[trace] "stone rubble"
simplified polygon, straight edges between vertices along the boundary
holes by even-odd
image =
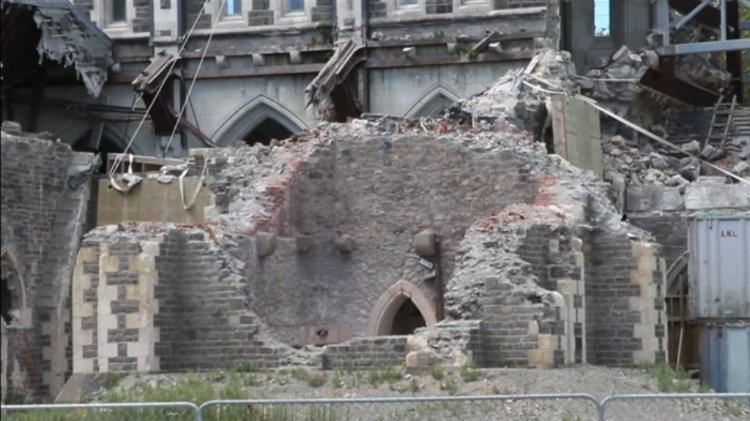
[[[515,69],[479,95],[457,102],[451,111],[451,117],[483,131],[502,130],[511,125],[533,132],[538,139],[547,114],[545,103],[550,94],[568,94],[579,92],[596,100],[601,105],[620,116],[641,124],[647,129],[662,137],[670,138],[664,127],[671,122],[673,126],[679,125],[684,115],[672,110],[662,111],[652,96],[636,84],[647,67],[658,64],[658,57],[653,50],[644,49],[636,53],[623,46],[610,59],[603,61],[601,69],[591,69],[584,77],[578,76],[568,53],[547,49],[540,52],[538,60],[528,73],[523,69]],[[701,160],[710,162],[741,177],[750,176],[747,165],[750,154],[750,137],[737,133],[738,123],[734,123],[734,136],[730,135],[722,150],[718,144],[704,144],[713,110],[708,110],[698,117],[708,121],[693,135],[702,136],[679,145],[688,154],[681,154],[645,137],[630,139],[623,136],[623,125],[604,118],[602,146],[604,152],[606,179],[625,178],[629,185],[637,186],[654,184],[681,186],[696,179],[699,175],[722,175]],[[691,79],[698,78],[706,82],[707,88],[718,89],[728,82],[729,74],[709,57],[694,55],[681,58],[677,66]],[[735,114],[750,113],[748,109],[738,106]],[[687,155],[698,156],[700,160]]]

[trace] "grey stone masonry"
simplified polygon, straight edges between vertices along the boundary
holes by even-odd
[[[89,191],[88,183],[73,191],[66,185],[72,161],[87,163],[91,155],[73,152],[69,145],[39,138],[30,133],[10,134],[2,132],[2,158],[0,182],[2,190],[1,212],[2,250],[3,258],[8,260],[17,274],[19,290],[23,290],[14,306],[20,310],[20,318],[8,327],[8,354],[2,358],[21,372],[14,373],[8,386],[15,395],[33,401],[56,393],[64,382],[68,366],[64,353],[69,344],[66,334],[65,317],[72,266],[79,245]]]
[[[133,0],[133,7],[135,11],[135,15],[132,20],[132,30],[134,33],[143,32],[149,32],[151,25],[151,4],[153,0]]]
[[[453,0],[426,0],[426,13],[431,14],[436,14],[453,13]]]
[[[198,20],[195,26],[196,29],[211,29],[212,15],[208,13],[203,13],[201,16],[201,11],[205,2],[204,0],[182,0],[184,3],[186,24],[189,29],[197,19]],[[209,2],[206,12],[208,11]]]
[[[540,7],[547,6],[548,0],[493,0],[494,9],[507,9],[529,7]]]
[[[614,366],[630,366],[653,361],[664,361],[666,346],[663,326],[666,322],[664,311],[664,279],[665,263],[658,245],[634,241],[625,233],[617,231],[601,231],[590,236],[591,276],[587,276],[586,288],[587,304],[586,308],[589,363]],[[645,306],[634,306],[633,302],[649,304]]]
[[[376,368],[403,364],[406,356],[407,336],[383,336],[371,338],[356,338],[341,344],[326,346],[323,353],[322,360],[323,369],[350,368]]]
[[[328,22],[332,21],[333,15],[333,0],[316,0],[316,5],[312,9],[312,22]]]
[[[484,315],[482,326],[482,346],[484,351],[480,360],[480,365],[494,367],[526,367],[530,365],[530,352],[539,348],[539,334],[547,334],[557,336],[565,336],[565,331],[559,309],[541,303],[536,304],[527,297],[522,295],[518,292],[512,292],[512,286],[495,278],[488,278],[485,283],[485,296],[482,300]],[[556,365],[562,365],[564,358],[557,351],[554,355],[554,361]]]

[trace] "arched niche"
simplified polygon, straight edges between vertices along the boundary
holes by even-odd
[[[15,259],[7,250],[3,249],[0,253],[0,313],[2,321],[6,326],[23,327],[27,327],[29,320],[25,292],[25,285],[19,271],[17,263]]]
[[[436,86],[410,107],[409,111],[405,114],[407,118],[426,117],[436,117],[440,115],[444,109],[448,107],[461,98],[459,96],[447,89],[441,86]]]
[[[394,321],[399,313],[403,311],[405,305],[413,304],[419,312],[424,321],[424,325],[428,327],[434,325],[437,321],[436,313],[429,301],[419,289],[413,284],[402,279],[390,287],[383,293],[376,303],[369,320],[368,327],[368,336],[376,336],[398,334],[393,332],[393,327]]]
[[[219,127],[212,137],[217,145],[224,147],[230,145],[238,139],[243,139],[255,130],[264,129],[278,131],[280,127],[292,134],[296,134],[309,127],[303,120],[277,102],[265,96],[261,95],[238,109]]]

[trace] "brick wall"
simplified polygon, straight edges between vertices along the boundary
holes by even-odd
[[[373,368],[402,365],[406,356],[407,336],[382,336],[373,338],[356,338],[342,344],[328,346],[323,350],[322,365],[324,369],[351,368]]]
[[[434,14],[453,13],[453,0],[426,0],[426,14]]]
[[[331,22],[333,19],[333,0],[316,0],[316,5],[312,9],[312,22]]]
[[[493,5],[494,9],[507,9],[529,7],[540,7],[547,6],[548,0],[493,0]]]
[[[204,0],[183,0],[185,9],[185,26],[188,31],[198,19],[195,28],[198,29],[207,29],[211,28],[212,24],[211,3],[207,3],[205,12],[202,14],[200,13],[205,2]]]
[[[590,274],[587,278],[586,287],[587,304],[586,308],[588,345],[587,353],[590,363],[614,366],[627,366],[664,361],[666,348],[664,302],[664,279],[665,263],[659,246],[634,240],[621,231],[602,231],[589,236],[591,261]]]
[[[468,227],[489,212],[497,211],[512,203],[531,202],[537,193],[536,182],[528,175],[527,160],[511,151],[501,153],[473,150],[450,139],[436,139],[425,137],[395,137],[387,166],[382,157],[380,137],[362,140],[333,139],[331,145],[315,149],[308,158],[292,162],[285,173],[267,181],[265,191],[257,194],[269,199],[263,218],[257,219],[257,230],[271,232],[280,236],[276,252],[260,260],[254,255],[251,247],[243,247],[238,252],[246,266],[246,278],[255,286],[251,304],[265,322],[287,343],[296,343],[300,325],[348,325],[353,336],[366,335],[368,323],[377,299],[398,280],[406,280],[417,286],[436,309],[436,283],[426,276],[430,273],[412,259],[414,236],[425,228],[433,228],[441,237],[443,282],[448,282],[453,273],[455,251]],[[226,180],[231,171],[237,171],[236,160],[232,164],[217,151],[211,161],[211,173],[216,181],[212,187],[217,205],[228,206],[230,185]],[[342,254],[335,246],[336,236],[347,234],[353,239],[354,251]],[[312,241],[312,247],[300,254],[292,240],[303,234]],[[252,217],[263,214],[255,211]]]
[[[83,157],[85,162],[91,155],[74,153],[67,144],[33,138],[28,135],[17,136],[2,133],[2,165],[0,181],[2,188],[2,251],[12,260],[24,290],[22,320],[8,327],[8,355],[9,367],[18,367],[22,372],[9,377],[16,379],[26,377],[22,384],[9,383],[10,393],[33,400],[55,394],[64,383],[70,370],[65,354],[69,344],[69,330],[66,326],[66,310],[69,306],[69,283],[84,223],[90,187],[88,183],[73,191],[66,186],[69,166],[74,158]]]
[[[688,235],[687,214],[680,212],[673,213],[661,213],[658,215],[645,215],[629,214],[629,222],[633,225],[651,233],[662,246],[666,261],[667,268],[678,259],[683,253],[687,251]]]
[[[133,6],[135,10],[135,15],[132,20],[132,30],[134,33],[143,32],[148,32],[151,27],[151,14],[152,16],[151,4],[153,0],[133,0]]]
[[[560,307],[541,303],[534,303],[532,298],[513,291],[511,285],[496,278],[488,278],[485,282],[485,293],[481,300],[484,314],[482,325],[482,344],[483,352],[479,360],[481,365],[492,367],[524,367],[536,365],[561,365],[565,363],[564,350],[554,346],[549,349],[541,349],[540,342],[541,336],[550,336],[557,339],[551,342],[558,343],[565,335],[565,326]],[[548,355],[533,355],[543,353]]]

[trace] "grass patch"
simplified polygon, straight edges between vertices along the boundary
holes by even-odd
[[[308,385],[313,388],[317,388],[321,387],[326,384],[327,380],[327,378],[324,374],[320,373],[310,377],[308,381]]]
[[[303,368],[293,368],[290,373],[291,377],[297,380],[302,381],[308,381],[308,380],[310,376],[309,372],[305,369]]]
[[[102,387],[106,390],[110,390],[115,388],[128,374],[126,373],[116,372],[108,375],[105,380]]]
[[[457,390],[457,385],[456,383],[453,379],[449,378],[440,384],[440,389],[447,392],[451,395],[455,394]]]
[[[666,393],[670,393],[674,392],[683,393],[690,391],[692,389],[693,383],[688,374],[682,369],[675,371],[674,372],[668,364],[662,363],[646,369],[648,374],[650,375],[656,380],[659,391]]]
[[[413,394],[415,394],[419,391],[420,387],[420,386],[418,382],[415,378],[412,378],[410,382],[408,387],[409,391]]]
[[[431,367],[430,372],[431,376],[436,380],[440,381],[441,380],[445,377],[445,373],[441,366],[437,363],[434,363]]]
[[[479,376],[479,371],[473,366],[465,365],[461,367],[460,374],[461,378],[466,382],[473,382],[478,380]]]
[[[341,377],[339,370],[335,370],[331,382],[333,387],[336,388],[341,388],[344,384],[344,383]]]

